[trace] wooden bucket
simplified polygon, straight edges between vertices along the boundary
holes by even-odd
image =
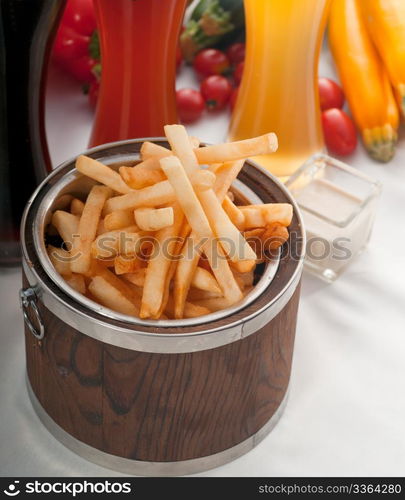
[[[62,165],[48,176],[29,201],[22,223],[23,287],[20,294],[25,321],[25,328],[28,390],[34,407],[42,421],[55,437],[79,455],[103,466],[126,473],[145,475],[178,475],[199,472],[229,462],[256,446],[274,427],[285,405],[290,376],[305,242],[301,218],[296,205],[283,185],[267,172],[251,162],[246,162],[235,186],[235,192],[255,202],[288,202],[294,205],[294,215],[290,231],[290,240],[276,259],[268,265],[254,289],[240,305],[205,317],[181,321],[143,321],[110,311],[82,296],[69,287],[54,270],[45,251],[44,232],[54,209],[66,207],[67,193],[86,194],[92,182],[75,172],[73,160]],[[92,149],[86,154],[111,165],[134,164],[139,158],[140,140],[132,140]],[[155,139],[157,143],[168,146],[164,139]]]

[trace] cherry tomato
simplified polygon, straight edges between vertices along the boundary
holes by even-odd
[[[96,20],[94,11],[93,0],[68,0],[62,19],[61,24],[69,27],[73,29],[78,33],[84,35],[91,35],[96,28]]]
[[[205,108],[205,104],[202,96],[200,92],[196,90],[188,88],[180,89],[176,93],[177,106],[180,119],[184,123],[192,123],[200,118]]]
[[[88,55],[88,51],[89,37],[79,34],[67,26],[61,25],[58,30],[53,49],[53,56],[57,62],[63,65],[68,61]]]
[[[228,58],[232,64],[237,64],[244,61],[245,57],[245,44],[243,43],[234,43],[227,49],[226,54]]]
[[[99,82],[95,79],[90,85],[88,93],[89,104],[93,107],[96,107],[99,93]]]
[[[233,75],[236,85],[239,85],[241,82],[243,74],[244,66],[244,62],[240,62],[236,67],[234,71]]]
[[[322,112],[322,122],[325,140],[327,146],[329,151],[341,156],[349,155],[354,151],[357,145],[357,134],[355,126],[352,120],[342,109],[333,108]]]
[[[183,61],[182,51],[181,50],[180,46],[178,46],[176,50],[176,69],[179,69]]]
[[[320,102],[321,110],[324,111],[333,108],[343,108],[345,100],[344,94],[341,88],[337,83],[330,79],[326,78],[319,78],[318,82],[319,88]]]
[[[66,63],[66,67],[71,74],[78,80],[83,83],[89,83],[93,82],[96,78],[93,72],[93,68],[97,62],[88,55],[86,55],[79,58],[70,60]]]
[[[236,102],[238,96],[239,88],[236,88],[234,89],[233,90],[229,101],[231,110],[232,112],[235,106]]]
[[[229,101],[233,89],[228,79],[223,76],[217,75],[212,75],[203,80],[200,87],[201,94],[203,98],[208,109],[214,111],[223,109]]]
[[[213,75],[220,75],[225,73],[229,71],[230,65],[229,61],[225,53],[219,50],[210,48],[212,49],[205,49],[199,52],[196,56],[193,63],[194,68],[197,74],[202,78]]]

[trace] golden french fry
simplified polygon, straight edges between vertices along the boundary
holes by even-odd
[[[74,273],[64,279],[73,289],[82,294],[86,294],[86,286],[85,281],[83,275]]]
[[[84,208],[84,202],[80,200],[77,198],[73,198],[70,205],[70,210],[71,214],[79,216],[81,216],[82,213]]]
[[[134,215],[132,210],[117,210],[106,215],[104,220],[104,224],[106,231],[112,231],[124,228],[129,226],[133,226],[135,222]]]
[[[166,156],[173,155],[172,151],[164,147],[154,143],[148,142],[150,141],[145,141],[141,147],[140,154],[143,161],[146,161],[150,159],[154,159],[154,160],[162,158]],[[200,140],[195,137],[189,137],[190,144],[193,149],[198,148],[200,144]]]
[[[78,238],[79,222],[79,217],[64,211],[58,210],[53,213],[51,223],[56,229],[63,240],[69,252],[72,248],[74,240]]]
[[[96,236],[98,236],[103,234],[108,231],[106,230],[104,219],[100,219],[97,227]]]
[[[47,252],[50,259],[57,272],[61,275],[65,277],[71,276],[71,269],[70,265],[71,259],[70,252],[61,248],[58,248],[48,244],[47,248]]]
[[[211,298],[199,300],[194,301],[195,305],[206,308],[213,312],[225,309],[230,307],[233,304],[230,304],[228,300],[224,297],[213,297],[215,298]],[[238,300],[242,300],[244,296],[245,295],[241,293],[241,298]]]
[[[179,203],[193,231],[198,238],[210,237],[212,233],[209,222],[199,201],[193,189],[192,185],[180,160],[175,156],[163,158],[159,161],[166,175],[176,194]]]
[[[119,254],[131,254],[126,250],[134,246],[139,249],[141,243],[142,235],[137,232],[138,228],[136,225],[118,230],[104,233],[96,238],[91,245],[91,254],[93,258],[104,259],[114,259]]]
[[[238,272],[234,272],[235,277],[241,289],[243,290],[247,287],[249,287],[253,286],[254,278],[254,273],[255,272],[252,271],[243,273]]]
[[[255,269],[257,259],[258,258],[250,260],[230,261],[230,264],[232,268],[240,273],[248,273]]]
[[[78,231],[79,237],[75,239],[73,244],[71,268],[73,272],[80,273],[87,272],[90,266],[91,256],[91,246],[96,236],[102,210],[105,202],[111,194],[111,189],[104,186],[95,185],[91,190],[84,205],[83,213],[80,218]]]
[[[139,308],[125,296],[121,291],[110,284],[107,280],[100,276],[93,276],[89,285],[89,290],[93,297],[104,306],[120,313],[135,316],[139,316]]]
[[[277,136],[273,133],[271,133],[254,138],[236,142],[226,143],[198,148],[194,150],[194,152],[199,164],[206,164],[221,163],[239,160],[254,156],[265,155],[273,153],[277,150],[278,146]]]
[[[221,294],[216,293],[208,292],[207,291],[194,288],[190,288],[189,292],[187,296],[187,300],[188,302],[192,302],[194,303],[199,301],[200,300],[215,298],[222,297],[222,291]]]
[[[293,210],[292,205],[288,204],[276,203],[275,204],[269,203],[270,204],[255,205],[239,207],[245,218],[243,226],[245,230],[262,227],[275,223],[279,223],[284,226],[289,226],[291,222],[293,214]]]
[[[244,227],[244,215],[238,207],[232,202],[228,196],[225,196],[222,205],[223,208],[232,222],[236,227],[240,229]]]
[[[208,170],[202,170],[200,169],[190,174],[189,178],[191,183],[196,190],[203,190],[212,189],[214,185],[216,178],[214,173]]]
[[[117,255],[114,260],[114,270],[117,275],[121,275],[135,272],[145,267],[145,261],[136,256]]]
[[[210,264],[211,268],[224,296],[228,302],[228,306],[240,301],[242,299],[243,295],[230,268],[228,262],[220,244],[216,239],[210,238],[204,245],[204,252]]]
[[[219,200],[222,201],[226,197],[228,192],[231,187],[234,180],[236,179],[244,164],[244,160],[239,160],[237,161],[227,162],[219,165],[217,168],[213,169],[216,176],[216,180],[214,186],[214,190]]]
[[[154,209],[152,208],[140,208],[135,210],[134,213],[135,220],[140,229],[147,231],[157,231],[165,227],[172,226],[174,222],[174,213],[172,207],[165,207],[163,208]]]
[[[214,276],[208,271],[200,267],[197,267],[194,273],[192,280],[191,285],[196,288],[221,295],[223,294]]]
[[[281,246],[287,241],[289,237],[289,233],[286,227],[278,223],[273,224],[268,226],[264,233],[262,234],[261,239],[263,243],[263,247],[264,251],[270,252],[276,250]]]
[[[131,188],[127,186],[119,174],[107,166],[98,161],[82,155],[76,159],[76,169],[83,174],[109,187],[119,193],[125,194],[131,192]]]
[[[145,187],[153,185],[166,179],[166,177],[160,168],[160,165],[157,160],[152,160],[157,163],[160,169],[153,169],[146,168],[141,164],[131,167],[123,166],[119,168],[119,172],[122,178],[128,186],[134,189],[141,189]]]
[[[195,235],[192,235],[187,238],[180,255],[177,265],[174,280],[174,286],[173,290],[174,300],[174,318],[179,319],[183,318],[185,304],[192,280],[200,258],[200,253],[196,251],[194,246],[196,241]]]
[[[173,207],[174,217],[174,222],[172,226],[159,230],[155,236],[156,241],[154,254],[150,259],[147,266],[140,313],[140,318],[158,318],[163,311],[161,310],[162,304],[165,298],[165,287],[167,284],[167,275],[170,271],[172,261],[178,242],[176,238],[181,230],[184,217],[177,202]]]
[[[106,202],[104,210],[105,215],[106,215],[117,210],[133,210],[142,207],[155,207],[161,205],[169,204],[174,202],[176,198],[174,191],[169,181],[167,180],[139,190],[134,190],[130,193],[112,198]]]
[[[123,274],[122,277],[131,283],[137,286],[138,287],[143,287],[145,282],[146,270],[146,268],[139,268],[137,269],[132,271],[126,274]]]
[[[189,301],[185,303],[184,312],[184,318],[193,318],[198,317],[212,313],[208,308],[198,305],[197,305]],[[165,311],[170,317],[174,318],[174,303],[172,298],[170,298],[167,303]]]
[[[238,229],[234,226],[224,210],[215,194],[212,190],[198,192],[198,197],[216,237],[220,240],[221,245],[231,261],[235,262],[240,261],[255,261],[257,256]]]
[[[165,134],[170,145],[174,155],[177,156],[186,172],[189,175],[199,169],[197,158],[191,145],[189,137],[185,128],[183,125],[166,125],[164,128]],[[161,164],[162,166],[162,159]]]

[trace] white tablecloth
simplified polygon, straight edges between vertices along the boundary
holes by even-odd
[[[214,476],[403,476],[405,469],[405,233],[402,218],[405,207],[405,141],[403,137],[395,161],[385,165],[376,164],[368,158],[361,149],[348,161],[362,171],[382,181],[384,188],[373,235],[368,249],[336,283],[328,285],[309,275],[304,275],[289,400],[284,416],[270,435],[255,449],[236,461],[201,475]],[[116,474],[81,459],[65,448],[46,431],[32,410],[25,388],[25,363],[21,313],[18,306],[17,293],[20,286],[20,270],[1,270],[0,295],[1,340],[0,353],[0,474],[15,476],[98,476]],[[76,84],[54,70],[48,94],[47,122],[51,156],[55,166],[85,149],[91,125],[92,113]],[[225,136],[228,116],[223,114],[205,119],[190,128],[192,133],[209,142],[218,142]],[[320,75],[333,76],[329,53],[323,52]],[[182,73],[179,85],[196,84],[188,71]]]

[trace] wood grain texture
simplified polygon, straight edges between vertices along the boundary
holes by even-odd
[[[254,335],[225,346],[200,352],[181,354],[161,354],[138,352],[109,345],[88,337],[65,324],[39,303],[46,326],[45,339],[39,343],[26,328],[26,347],[28,376],[36,396],[49,415],[68,433],[87,444],[105,452],[131,459],[159,462],[185,460],[210,455],[234,446],[258,431],[273,416],[286,392],[290,378],[299,293],[297,289],[287,306],[268,324]]]

